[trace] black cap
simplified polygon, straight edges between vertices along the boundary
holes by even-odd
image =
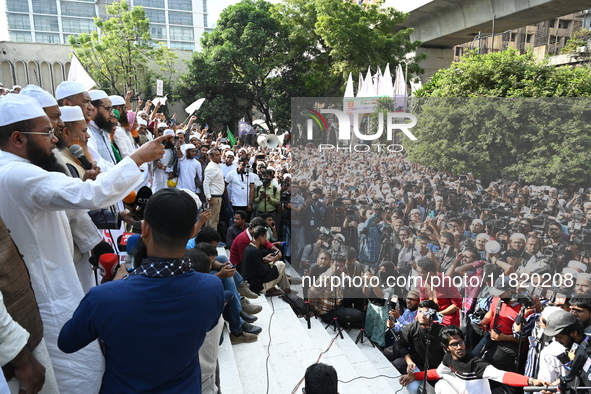
[[[173,188],[163,188],[150,197],[145,210],[144,218],[153,230],[163,235],[176,238],[189,238],[197,217],[197,205],[192,197],[186,192]]]

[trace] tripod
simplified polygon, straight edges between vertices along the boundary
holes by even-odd
[[[376,348],[375,347],[375,345],[367,335],[366,331],[365,330],[366,317],[368,304],[368,298],[364,296],[364,306],[363,311],[364,311],[361,329],[355,341],[355,344],[358,344],[358,342],[364,343],[364,337],[371,343],[372,347]]]
[[[343,340],[344,338],[342,331],[343,330],[339,322],[337,317],[337,313],[336,309],[337,309],[336,289],[335,288],[334,293],[332,298],[333,306],[332,310],[333,314],[332,319],[326,326],[325,329],[328,329],[329,327],[333,327],[333,332],[334,332],[338,331],[339,335]]]

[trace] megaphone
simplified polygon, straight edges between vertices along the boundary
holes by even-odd
[[[267,135],[263,134],[262,134],[257,137],[257,141],[258,145],[262,147],[266,147],[267,146],[266,143]]]
[[[280,141],[278,137],[276,135],[273,134],[267,135],[265,143],[268,148],[272,149],[277,147],[280,145]]]
[[[279,138],[276,135],[272,134],[266,135],[262,134],[257,138],[257,142],[259,146],[264,147],[271,149],[275,148],[279,146],[281,142]]]

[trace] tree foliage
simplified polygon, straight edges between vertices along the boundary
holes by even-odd
[[[374,70],[378,66],[384,67],[389,62],[392,70],[401,62],[407,62],[409,73],[417,73],[422,71],[417,63],[424,59],[424,55],[415,57],[409,56],[421,43],[408,40],[413,29],[398,30],[397,25],[405,20],[407,15],[390,7],[383,7],[383,1],[373,4],[358,4],[352,1],[334,0],[286,0],[273,11],[275,16],[285,28],[289,35],[291,64],[299,65],[298,72],[308,97],[330,97],[343,95],[345,83],[350,72],[356,77],[360,72],[365,73],[370,65]]]
[[[120,1],[107,6],[108,19],[102,20],[96,16],[93,21],[99,30],[89,33],[83,33],[77,36],[69,36],[69,42],[78,58],[101,88],[122,96],[127,90],[131,89],[137,92],[151,92],[157,78],[163,79],[167,85],[171,85],[174,75],[174,67],[177,56],[162,43],[152,42],[149,30],[149,21],[142,6],[136,7],[130,7],[126,1]],[[149,67],[150,62],[155,63],[162,74],[151,71]]]
[[[411,159],[425,165],[458,174],[469,172],[486,180],[496,179],[503,173],[516,177],[522,175],[527,182],[546,183],[560,185],[570,182],[590,183],[588,175],[591,170],[591,135],[588,124],[591,119],[590,99],[573,97],[591,97],[591,71],[586,68],[553,68],[542,62],[536,62],[531,53],[520,55],[514,50],[486,55],[470,54],[454,65],[435,74],[419,93],[420,97],[414,100],[411,112],[417,116],[419,122],[413,130],[419,141],[407,145]]]
[[[395,66],[420,44],[409,42],[410,28],[393,34],[396,25],[404,19],[405,15],[391,8],[356,3],[343,0],[285,0],[282,4],[273,5],[263,0],[245,0],[224,10],[213,33],[204,35],[202,39],[203,52],[194,54],[188,72],[182,79],[177,92],[187,104],[199,97],[206,97],[210,102],[217,97],[223,97],[227,103],[233,101],[231,112],[239,118],[248,114],[250,108],[255,107],[264,114],[273,132],[275,122],[280,128],[289,129],[291,112],[290,103],[292,97],[321,97],[342,95],[349,71],[355,75],[369,66]],[[212,123],[231,124],[236,120],[216,113],[205,104],[199,115]],[[417,72],[419,58],[407,59],[410,72]]]

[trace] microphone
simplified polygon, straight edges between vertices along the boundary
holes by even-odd
[[[134,255],[136,253],[136,249],[137,243],[140,238],[140,234],[135,234],[130,236],[127,240],[127,244],[126,248],[127,250],[127,254],[125,264],[126,262],[126,268],[128,272],[132,272],[135,268]]]
[[[70,146],[70,153],[79,160],[82,166],[85,170],[90,170],[92,169],[92,165],[88,160],[84,154],[82,147],[76,144]]]
[[[114,278],[115,274],[115,269],[119,262],[119,258],[116,254],[112,253],[106,253],[101,255],[98,262],[100,272],[103,277],[103,281],[101,283],[108,281],[110,281]]]

